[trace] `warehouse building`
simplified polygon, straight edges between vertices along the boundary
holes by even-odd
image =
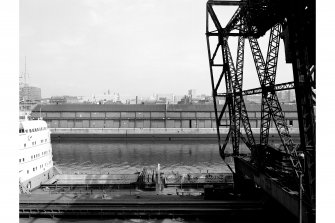
[[[32,113],[33,118],[42,117],[48,124],[48,128],[216,128],[215,114],[213,105],[190,105],[174,104],[170,105],[160,104],[49,104],[47,105],[39,105],[35,107]],[[288,125],[298,129],[298,122],[296,106],[292,105],[282,105],[282,109]],[[256,104],[247,105],[247,107],[250,123],[252,128],[259,128],[261,121],[260,105]],[[225,125],[229,124],[229,116],[227,111],[223,116],[221,124]],[[275,127],[273,123],[271,127]]]

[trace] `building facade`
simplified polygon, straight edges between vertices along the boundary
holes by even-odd
[[[35,107],[32,113],[33,118],[42,116],[47,123],[49,128],[216,128],[215,114],[213,105],[175,105],[139,104],[135,105],[123,104],[103,104],[99,105],[95,104],[52,104],[47,105],[39,105]],[[282,109],[287,120],[287,124],[295,128],[298,128],[298,121],[296,107],[292,105],[283,105]],[[247,107],[250,123],[252,128],[259,128],[261,121],[260,105],[251,105]],[[222,125],[229,125],[229,116],[227,111],[223,116]],[[275,127],[273,123],[270,127]]]
[[[40,101],[41,99],[41,89],[37,87],[27,86],[22,86],[24,87],[20,87],[19,92],[20,101]]]

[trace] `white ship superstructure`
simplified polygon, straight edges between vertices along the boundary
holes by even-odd
[[[19,134],[20,144],[18,160],[19,164],[19,180],[22,192],[23,188],[30,190],[36,187],[53,176],[53,172],[52,149],[50,139],[50,131],[47,126],[46,122],[42,120],[28,120],[26,117],[25,120],[21,120],[19,125]]]

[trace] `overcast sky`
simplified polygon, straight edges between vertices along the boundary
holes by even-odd
[[[88,96],[102,94],[108,90],[120,93],[121,97],[149,96],[155,93],[173,93],[179,95],[187,94],[187,89],[196,89],[198,93],[211,94],[211,90],[205,31],[206,20],[205,5],[208,0],[69,0],[20,0],[20,74],[24,73],[24,58],[27,57],[27,72],[30,76],[29,83],[42,89],[42,97],[48,97],[58,95]],[[245,88],[258,87],[258,81],[251,55],[246,55],[246,63],[245,68],[249,71],[245,75]],[[291,66],[284,63],[284,50],[279,55],[281,61],[279,65],[277,83],[281,83],[280,72],[284,73],[284,82],[292,80]],[[227,14],[229,18],[235,10],[230,8]]]

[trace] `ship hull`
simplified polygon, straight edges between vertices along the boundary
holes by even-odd
[[[29,179],[22,182],[21,182],[23,186],[30,190],[33,190],[39,187],[40,187],[40,185],[53,177],[56,173],[56,172],[54,168],[55,167],[51,167],[50,169]]]
[[[19,181],[21,190],[19,192],[28,193],[32,190],[38,187],[44,182],[53,177],[55,170],[53,165],[52,156],[52,147],[50,139],[50,131],[47,126],[46,122],[42,120],[30,120],[27,119],[20,121],[19,136],[19,143],[21,146],[18,152],[19,170]]]

